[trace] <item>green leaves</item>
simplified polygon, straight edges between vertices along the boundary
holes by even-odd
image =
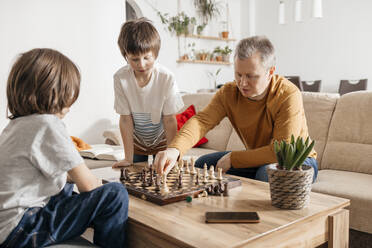
[[[291,139],[289,143],[283,140],[279,142],[276,139],[274,142],[274,151],[278,161],[280,167],[286,170],[301,169],[304,161],[308,156],[314,147],[315,141],[312,141],[309,146],[310,139],[308,136],[305,142],[302,137],[297,137],[297,139],[291,134]]]

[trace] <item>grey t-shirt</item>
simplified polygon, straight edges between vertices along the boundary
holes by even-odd
[[[10,233],[18,224],[26,210],[31,207],[44,207],[49,200],[51,196],[58,194],[66,184],[67,171],[83,163],[83,160],[74,146],[67,132],[64,124],[59,118],[54,115],[44,114],[35,114],[30,116],[21,117],[11,120],[0,136],[0,240],[0,244],[4,241]]]

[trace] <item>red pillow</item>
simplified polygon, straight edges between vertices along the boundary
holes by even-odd
[[[185,111],[181,113],[176,115],[177,123],[177,130],[180,130],[181,128],[187,121],[189,119],[196,114],[195,108],[194,105],[190,105]],[[204,137],[202,138],[197,142],[198,143],[193,146],[196,147],[197,147],[209,141]]]

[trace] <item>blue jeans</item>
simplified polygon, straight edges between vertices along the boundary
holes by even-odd
[[[81,235],[88,227],[93,226],[94,230],[94,243],[101,247],[125,247],[125,231],[128,214],[128,195],[127,191],[123,185],[119,183],[109,183],[104,185],[89,192],[84,192],[80,194],[73,193],[73,184],[67,183],[64,188],[59,194],[52,197],[44,208],[39,207],[29,208],[25,213],[17,226],[10,234],[0,248],[11,247],[42,247],[47,246],[65,241]]]
[[[243,168],[235,168],[231,167],[227,172],[229,174],[254,179],[266,182],[268,182],[268,177],[266,169],[267,165],[263,165],[259,167]],[[200,157],[195,163],[195,167],[203,168],[203,165],[206,163],[208,167],[212,165],[216,165],[219,159],[231,151],[226,151],[222,152],[217,152],[204,155]],[[318,166],[317,162],[314,158],[308,157],[303,164],[308,165],[314,168],[313,183],[316,180],[318,172]]]

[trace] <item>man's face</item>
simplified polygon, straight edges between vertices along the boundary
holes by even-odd
[[[235,76],[235,80],[240,91],[243,96],[252,99],[257,100],[261,99],[265,96],[266,90],[269,84],[275,68],[275,66],[268,70],[263,67],[259,53],[255,53],[254,55],[249,58],[242,60],[236,57],[234,62]]]
[[[142,54],[138,55],[128,54],[127,56],[127,60],[131,67],[134,71],[136,75],[145,76],[149,74],[151,74],[155,60],[156,59],[152,51]]]

